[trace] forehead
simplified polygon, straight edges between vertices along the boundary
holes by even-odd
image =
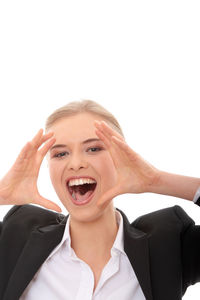
[[[75,139],[77,137],[84,137],[88,138],[96,137],[95,131],[94,120],[102,120],[102,117],[95,115],[87,113],[81,113],[74,116],[63,118],[55,122],[49,129],[49,131],[53,131],[55,133],[55,137],[58,138],[71,138]]]

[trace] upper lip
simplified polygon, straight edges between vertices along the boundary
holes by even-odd
[[[85,175],[80,176],[82,175],[78,176],[71,176],[66,179],[66,183],[68,186],[69,181],[73,179],[88,178],[96,181],[97,180],[93,177]]]

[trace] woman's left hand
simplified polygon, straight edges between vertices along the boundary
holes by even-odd
[[[118,195],[126,193],[139,193],[150,192],[153,190],[153,186],[158,184],[160,175],[160,171],[146,161],[138,154],[131,149],[127,144],[122,136],[108,125],[105,121],[95,121],[95,125],[97,129],[95,131],[98,137],[103,141],[111,156],[113,160],[117,173],[117,182],[115,186],[109,190],[98,200],[97,204],[99,207],[103,207],[107,206],[112,199]]]

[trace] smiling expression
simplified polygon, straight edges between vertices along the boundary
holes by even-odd
[[[49,129],[54,132],[54,136],[56,141],[49,151],[47,157],[51,181],[56,192],[59,198],[70,214],[73,217],[80,221],[92,221],[102,213],[97,207],[96,202],[104,193],[115,185],[117,178],[117,174],[111,155],[103,142],[98,137],[95,132],[94,120],[102,120],[102,117],[89,113],[79,113],[79,114],[61,119],[55,122]],[[94,179],[97,183],[93,196],[90,202],[83,205],[75,205],[72,200],[66,183],[73,176],[89,177]],[[106,209],[113,209],[113,204],[112,200]]]

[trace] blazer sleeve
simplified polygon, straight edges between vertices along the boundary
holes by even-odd
[[[182,259],[183,285],[187,290],[187,287],[194,284],[198,282],[200,282],[200,227],[199,225],[195,225],[195,223],[186,213],[180,206],[175,206],[175,211],[178,217],[182,223],[181,239]]]
[[[192,285],[200,281],[200,226],[195,224],[194,220],[179,206],[175,204],[175,206],[162,209],[142,216],[136,219],[133,224],[136,228],[148,234],[152,258],[156,253],[154,250],[161,241],[165,240],[167,244],[162,243],[159,247],[159,250],[163,256],[176,263],[180,268],[182,292],[184,294],[188,286]],[[165,262],[164,265],[166,268]]]

